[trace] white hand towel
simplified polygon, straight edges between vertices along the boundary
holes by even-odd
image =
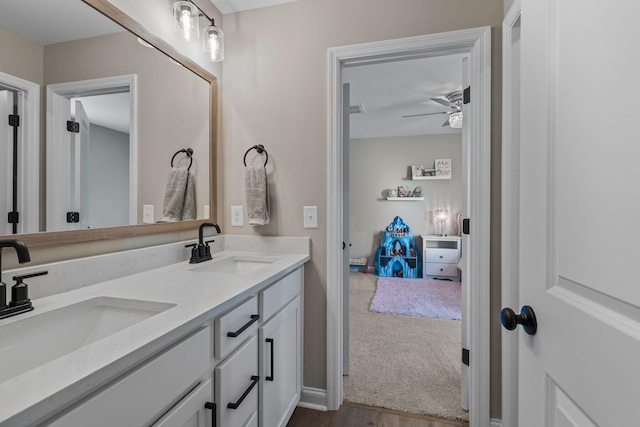
[[[270,216],[270,205],[266,170],[264,166],[245,166],[245,194],[249,224],[253,226],[269,224]]]
[[[166,187],[164,198],[162,222],[174,222],[179,221],[182,219],[185,202],[185,196],[187,192],[189,177],[189,172],[187,168],[172,168],[169,174]]]

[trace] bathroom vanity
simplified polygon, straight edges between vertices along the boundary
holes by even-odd
[[[218,236],[212,247],[213,260],[197,264],[184,261],[32,300],[36,310],[13,318],[0,320],[0,362],[3,368],[0,377],[0,426],[114,426],[285,426],[299,400],[302,386],[302,313],[304,265],[309,259],[309,238],[269,238],[250,236]],[[47,265],[54,279],[61,276],[55,268],[75,270],[65,266]],[[189,252],[182,247],[185,260]],[[86,259],[85,266],[96,260]],[[135,256],[145,256],[138,249]]]

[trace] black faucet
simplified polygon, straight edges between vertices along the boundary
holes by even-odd
[[[13,280],[16,280],[16,284],[12,286],[11,292],[12,296],[11,301],[7,305],[6,290],[6,285],[2,280],[1,273],[2,275],[2,248],[9,247],[13,247],[16,251],[18,258],[18,262],[22,264],[30,261],[30,255],[27,247],[21,240],[0,240],[0,319],[33,310],[33,306],[28,296],[28,289],[27,285],[23,283],[23,279],[47,274],[47,271],[20,276],[14,276]]]
[[[197,244],[189,244],[184,247],[192,247],[190,263],[198,263],[212,259],[209,243],[214,241],[212,240],[205,242],[204,241],[203,231],[205,227],[213,227],[217,230],[217,234],[221,234],[221,230],[219,226],[214,223],[209,222],[203,223],[199,226],[199,238]]]

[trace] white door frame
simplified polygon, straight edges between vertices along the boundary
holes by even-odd
[[[521,1],[515,0],[504,19],[502,27],[503,45],[502,54],[503,62],[502,137],[502,178],[501,201],[502,205],[501,222],[501,301],[502,307],[519,307],[519,205],[520,175],[519,171],[520,155],[520,66],[519,39],[517,32],[520,23]],[[518,427],[518,372],[519,366],[518,335],[504,329],[501,336],[502,350],[502,425]]]
[[[24,111],[25,116],[20,118],[20,125],[23,129],[23,141],[19,146],[20,151],[19,156],[22,167],[19,173],[20,177],[21,196],[19,200],[20,223],[23,231],[30,233],[39,231],[40,213],[39,207],[40,167],[40,85],[5,73],[0,72],[0,84],[23,93]]]
[[[490,313],[489,309],[490,285],[490,175],[491,69],[491,27],[479,28],[332,48],[328,50],[328,146],[327,169],[327,393],[327,409],[336,411],[343,402],[342,375],[343,291],[342,228],[343,142],[341,138],[342,126],[342,109],[341,102],[342,80],[341,71],[344,64],[364,63],[383,58],[404,58],[434,56],[466,52],[470,53],[471,108],[472,114],[468,122],[471,132],[470,163],[469,177],[471,232],[468,241],[470,257],[467,261],[470,293],[470,370],[471,374],[470,395],[470,418],[475,427],[488,426],[490,422],[489,406],[490,400]]]
[[[130,210],[129,215],[129,225],[135,225],[137,221],[137,154],[138,150],[137,125],[137,74],[126,75],[56,84],[47,85],[47,118],[53,117],[59,113],[51,110],[51,101],[52,93],[68,98],[121,92],[128,91],[130,95],[130,138],[129,199]],[[63,194],[60,187],[61,179],[50,179],[50,174],[55,172],[55,166],[60,161],[57,157],[59,150],[47,150],[47,172],[48,176],[47,183],[47,225],[55,221],[50,216],[50,206],[55,206],[54,195]],[[47,136],[51,133],[47,125]]]

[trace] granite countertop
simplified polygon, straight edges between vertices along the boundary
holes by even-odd
[[[96,297],[110,297],[170,304],[174,306],[129,327],[15,377],[0,383],[0,425],[28,425],[42,420],[48,414],[98,389],[112,379],[218,315],[258,292],[262,288],[298,268],[310,259],[309,253],[280,253],[239,250],[224,250],[213,254],[213,260],[198,264],[190,264],[185,261],[34,300],[35,311],[0,321],[0,336],[5,325]],[[201,271],[197,269],[215,261],[236,255],[249,256],[276,256],[277,260],[256,271],[243,274],[227,274]],[[1,361],[2,342],[0,338],[0,356]],[[4,365],[3,370],[12,368]]]

